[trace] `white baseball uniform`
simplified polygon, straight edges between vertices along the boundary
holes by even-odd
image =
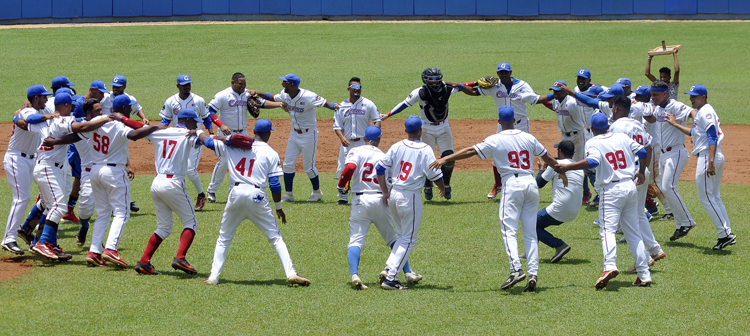
[[[79,194],[78,207],[78,214],[80,218],[85,219],[91,218],[94,212],[95,208],[92,192],[90,176],[91,169],[93,164],[91,156],[91,150],[89,142],[90,139],[79,133],[79,135],[82,139],[75,143],[76,149],[78,151],[81,161],[81,173]]]
[[[100,102],[102,109],[102,116],[106,116],[110,115],[113,111],[113,101],[116,96],[111,90],[110,93],[106,93]],[[142,109],[141,104],[138,103],[131,105],[131,115],[135,115]],[[131,95],[127,93],[122,93],[129,97],[133,101],[137,101],[137,99]]]
[[[178,216],[185,229],[191,229],[195,232],[197,228],[197,222],[195,212],[185,184],[185,176],[189,170],[188,165],[189,158],[192,154],[192,148],[200,144],[195,136],[188,137],[189,130],[181,127],[174,127],[169,129],[159,130],[152,133],[145,138],[154,144],[156,176],[153,180],[150,191],[155,210],[157,222],[157,228],[155,232],[161,239],[165,239],[172,233],[173,219],[173,213]]]
[[[482,160],[491,158],[495,168],[502,177],[502,186],[499,213],[505,247],[508,256],[511,273],[523,269],[518,254],[518,244],[516,235],[519,228],[519,219],[523,230],[524,244],[527,257],[527,267],[529,275],[538,275],[538,243],[536,229],[536,222],[539,199],[538,187],[533,174],[533,159],[544,155],[548,152],[533,135],[517,129],[503,131],[488,137],[481,143],[474,145],[478,157]]]
[[[424,186],[426,178],[432,181],[442,179],[442,170],[431,170],[428,165],[435,161],[434,150],[422,141],[402,140],[391,146],[385,155],[378,161],[378,165],[386,168],[386,180],[391,179],[393,183],[388,202],[388,206],[395,224],[397,239],[386,263],[387,281],[396,281],[399,273],[402,269],[416,243],[423,213],[421,190]]]
[[[292,97],[287,93],[282,90],[279,94],[274,95],[273,101],[287,103],[289,112],[292,129],[289,136],[283,163],[283,172],[287,174],[293,174],[295,171],[295,163],[301,154],[303,169],[311,180],[318,176],[318,170],[315,164],[317,152],[318,138],[317,122],[315,108],[324,106],[326,100],[315,93],[304,89],[300,89],[295,97]]]
[[[528,133],[530,129],[530,124],[526,104],[535,105],[539,97],[533,90],[527,82],[512,77],[512,83],[509,91],[507,86],[499,82],[494,86],[486,89],[477,88],[478,94],[482,96],[492,96],[495,100],[497,109],[506,106],[512,107],[514,111],[515,121],[514,128],[522,130]],[[503,130],[498,122],[497,133]]]
[[[667,118],[667,114],[674,114],[677,123],[686,126],[691,113],[692,109],[680,102],[671,99],[666,103],[666,107],[656,106],[653,115],[659,123],[661,123],[660,129],[661,149],[660,166],[661,180],[657,182],[660,188],[668,202],[668,207],[665,205],[665,213],[673,213],[677,228],[694,226],[695,222],[690,214],[686,205],[682,199],[677,188],[680,176],[688,160],[688,154],[684,144],[686,135],[676,128],[666,123]]]
[[[693,123],[692,134],[694,149],[691,153],[698,158],[696,173],[696,184],[698,192],[698,197],[702,205],[716,227],[719,238],[725,238],[732,232],[726,209],[720,196],[720,183],[724,168],[725,160],[721,150],[721,143],[724,138],[724,134],[721,129],[718,115],[710,104],[706,104],[698,110]],[[708,175],[706,171],[709,163],[709,148],[708,137],[706,132],[711,126],[715,127],[718,138],[714,160],[715,175]]]
[[[361,96],[356,102],[351,102],[347,99],[341,103],[339,108],[334,114],[334,120],[333,129],[342,131],[343,135],[349,140],[349,147],[340,146],[336,176],[339,179],[344,167],[344,163],[350,150],[365,144],[364,136],[366,128],[372,123],[379,122],[381,117],[380,113],[375,104],[370,100]]]
[[[178,124],[176,118],[180,110],[185,109],[193,109],[201,119],[209,118],[209,112],[206,106],[205,100],[201,97],[191,92],[186,100],[181,99],[179,93],[177,93],[167,99],[160,113],[160,117],[172,120],[174,125]],[[198,194],[203,193],[203,189],[198,171],[198,167],[204,146],[191,146],[187,166],[187,177],[193,184]]]
[[[641,281],[651,281],[648,265],[650,258],[645,248],[638,225],[638,216],[643,213],[643,204],[639,204],[636,186],[633,180],[638,168],[636,155],[643,147],[625,134],[619,133],[607,133],[596,136],[588,141],[586,147],[587,154],[586,158],[597,162],[596,170],[597,178],[595,186],[600,198],[599,210],[600,232],[604,257],[604,272],[617,270],[616,261],[616,243],[615,232],[619,223],[635,261],[636,270]]]
[[[91,246],[89,251],[98,254],[103,253],[103,240],[109,226],[110,228],[105,248],[117,251],[122,234],[130,214],[131,189],[126,167],[129,155],[128,149],[130,140],[126,136],[133,130],[120,122],[113,121],[105,124],[94,132],[82,133],[89,141],[92,164],[90,175],[91,187],[97,216],[93,229]],[[99,116],[91,120],[97,120],[106,116]],[[110,217],[114,217],[110,226]]]
[[[568,171],[565,174],[568,180],[567,188],[552,167],[547,167],[542,174],[542,178],[546,181],[551,181],[553,188],[553,195],[552,202],[545,209],[547,213],[554,219],[560,222],[571,222],[576,218],[580,211],[580,205],[582,200],[583,194],[584,173],[582,170]],[[561,159],[557,161],[561,164],[569,164],[575,162],[569,159]]]
[[[256,139],[251,150],[247,150],[227,147],[222,141],[214,141],[214,151],[217,156],[226,157],[231,167],[229,172],[231,179],[236,184],[230,191],[227,203],[223,213],[219,237],[217,241],[209,280],[218,281],[224,265],[230,244],[240,223],[246,219],[252,221],[267,237],[280,259],[287,278],[296,274],[295,270],[286,245],[281,235],[271,207],[265,192],[268,178],[283,175],[278,155],[268,144]]]
[[[556,99],[552,99],[553,108],[556,112],[558,123],[558,129],[561,133],[561,141],[568,140],[573,142],[575,146],[575,150],[573,160],[578,161],[584,158],[585,140],[585,113],[584,108],[573,96],[566,96],[561,103]]]
[[[451,129],[448,120],[449,112],[447,112],[444,120],[437,122],[431,121],[426,115],[424,109],[427,104],[420,96],[419,92],[423,87],[414,89],[402,103],[409,107],[417,104],[420,108],[420,113],[419,117],[423,121],[421,141],[430,146],[434,152],[436,145],[441,154],[447,151],[454,151],[454,143]],[[459,91],[454,87],[449,94],[452,95]],[[446,108],[448,108],[448,104],[446,101]]]
[[[661,123],[650,123],[643,118],[645,116],[649,116],[653,115],[654,105],[650,102],[636,102],[631,105],[631,111],[629,117],[638,121],[641,121],[646,132],[651,136],[652,158],[648,168],[650,173],[650,177],[647,181],[650,183],[656,181],[659,175],[659,163],[661,155],[660,132]]]

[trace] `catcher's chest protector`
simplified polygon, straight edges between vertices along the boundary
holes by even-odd
[[[448,112],[448,101],[450,97],[450,93],[453,89],[451,85],[444,84],[444,88],[439,92],[431,91],[426,85],[421,88],[419,92],[419,96],[426,104],[423,109],[428,120],[432,122],[442,122],[447,118]]]

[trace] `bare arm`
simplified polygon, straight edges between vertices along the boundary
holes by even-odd
[[[140,119],[141,117],[142,122],[147,125],[149,124],[149,120],[147,118],[142,108],[141,110],[139,110],[137,114]]]
[[[266,100],[265,104],[261,107],[259,108],[268,109],[279,108],[283,107],[284,103],[280,102],[270,101],[272,100]]]
[[[344,136],[342,131],[337,129],[338,130],[334,130],[335,132],[335,133],[340,140],[341,144],[345,147],[349,147],[350,144],[347,138]]]
[[[429,165],[429,168],[434,169],[438,169],[442,167],[447,161],[456,161],[465,159],[473,156],[477,154],[476,150],[473,146],[471,147],[467,147],[462,149],[455,153],[438,159],[434,162]]]
[[[115,119],[111,117],[109,118],[102,118],[95,120],[84,122],[77,122],[71,124],[71,130],[76,133],[88,132],[93,131],[99,128],[105,124]],[[113,114],[109,115],[113,117]]]
[[[151,126],[145,126],[141,128],[131,131],[127,136],[129,140],[135,141],[143,138],[158,130],[165,129],[169,126],[162,124]]]
[[[674,115],[672,114],[667,114],[667,123],[676,128],[682,132],[687,135],[691,135],[691,128],[681,125],[677,123]]]
[[[557,162],[552,155],[548,152],[543,156],[541,158],[548,166],[553,167],[557,164]],[[563,173],[559,173],[559,177],[563,182],[564,187],[568,187],[568,180],[566,175],[563,171]]]
[[[454,82],[450,82],[446,81],[445,83],[460,89],[458,90],[470,96],[478,96],[478,94],[473,87],[469,86],[470,85],[465,85]]]
[[[71,133],[60,138],[45,138],[43,142],[44,147],[45,146],[50,147],[58,145],[65,145],[74,143],[82,139],[80,137],[79,135],[75,133]]]
[[[647,63],[645,70],[645,75],[652,83],[656,81],[657,80],[651,73],[651,64],[653,56],[651,56],[649,55]]]
[[[674,76],[673,80],[675,84],[679,84],[680,69],[678,60],[677,53],[678,50],[677,50],[673,53],[674,63]]]

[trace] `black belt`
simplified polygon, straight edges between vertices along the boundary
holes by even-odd
[[[614,180],[610,181],[610,183],[617,183],[621,181],[619,180]]]
[[[253,184],[241,182],[235,182],[234,186],[238,186],[242,184],[244,184],[248,185],[253,186],[258,189],[263,189],[260,186]]]
[[[428,124],[435,126],[440,125],[446,121],[444,119],[443,121],[435,122],[431,122]]]
[[[35,157],[35,155],[33,154],[27,154],[22,152],[20,153],[22,157],[30,159],[34,159]]]
[[[349,139],[350,141],[357,142],[361,140],[363,138],[352,138],[354,139]]]
[[[570,136],[575,135],[579,133],[578,131],[574,131],[565,133],[564,134],[569,137]]]
[[[61,169],[64,167],[64,164],[60,163],[54,163],[54,166]],[[42,161],[39,161],[36,163],[41,164]]]
[[[117,167],[119,165],[117,164],[111,163],[101,164],[103,163],[96,164],[98,163],[93,163],[93,165],[104,165],[113,167]]]
[[[669,152],[673,150],[677,150],[679,148],[684,147],[684,145],[676,145],[678,146],[669,147],[661,149],[662,153],[664,153]]]
[[[355,193],[356,196],[360,196],[366,193],[364,192],[358,192],[360,193]],[[376,194],[382,194],[382,192],[376,192]]]
[[[245,129],[242,129],[238,130],[231,130],[231,132],[236,133],[243,133],[241,132],[245,131]]]

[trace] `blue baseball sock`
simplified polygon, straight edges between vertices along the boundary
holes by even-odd
[[[90,218],[85,218],[87,219],[80,218],[81,229],[87,229],[89,228],[89,224]]]
[[[296,173],[284,173],[284,177],[285,191],[290,192],[292,192],[293,188],[293,182],[295,174]]]
[[[319,177],[317,176],[309,180],[311,181],[313,190],[318,190],[320,189],[319,182]]]
[[[584,194],[589,193],[590,193],[590,191],[588,183],[587,184],[585,180],[584,181],[583,186],[583,190]]]
[[[36,204],[32,207],[32,208],[27,218],[22,226],[22,229],[27,230],[29,229],[29,225],[30,221],[36,218],[39,218],[42,214],[41,210],[38,208]]]
[[[361,248],[359,247],[353,246],[348,249],[348,259],[350,271],[350,276],[355,275],[353,274],[358,274],[358,267],[360,259],[361,252]]]
[[[57,233],[57,223],[56,223],[50,221],[46,222],[40,240],[39,238],[39,242],[43,244],[46,243],[50,243],[54,245],[54,240],[56,239]]]
[[[43,232],[44,225],[46,221],[46,215],[44,214],[43,213],[39,221],[39,223],[40,229],[38,229],[34,239],[31,244],[32,245],[33,245],[40,240],[40,238]]]
[[[406,273],[411,273],[412,271],[409,264],[409,261],[407,260],[404,265],[403,268],[403,272]],[[394,244],[395,246],[395,242],[390,245],[392,251]]]
[[[203,193],[198,194],[198,197],[205,197],[205,193],[201,192]]]
[[[78,198],[69,197],[68,204],[67,202],[68,207],[75,208],[76,204],[77,204]]]

